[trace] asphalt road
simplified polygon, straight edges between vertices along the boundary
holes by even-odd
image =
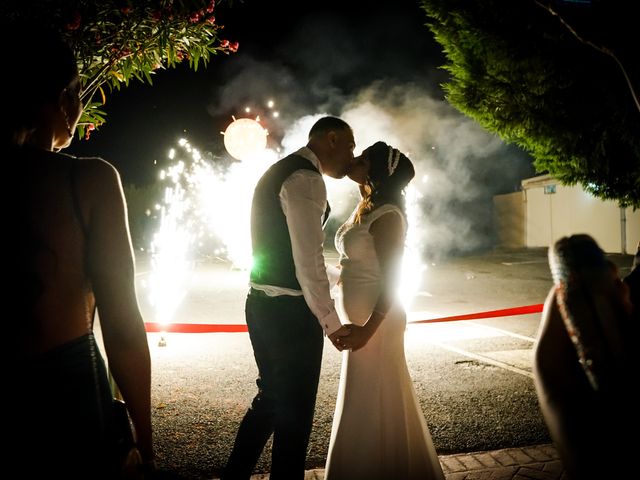
[[[407,362],[438,453],[447,454],[548,443],[550,439],[539,411],[531,374],[531,353],[539,322],[539,313],[493,319],[409,325],[406,336]],[[256,369],[248,336],[244,333],[172,334],[164,335],[153,333],[149,335],[153,363],[152,396],[153,419],[159,466],[189,479],[210,479],[218,476],[230,451],[238,425],[255,392]],[[542,303],[551,285],[545,248],[462,257],[428,265],[423,274],[417,294],[410,307],[410,319],[438,317]],[[231,269],[226,263],[199,264],[186,279],[188,287],[173,320],[180,323],[244,323],[243,313],[247,274]],[[307,464],[308,469],[324,467],[339,377],[341,354],[326,340],[316,411]],[[146,321],[156,321],[156,313],[148,301],[151,283],[147,266],[141,263],[138,270],[138,295]],[[270,449],[268,444],[255,471],[268,472]],[[631,256],[613,255],[612,259],[621,266],[623,276],[631,264]],[[166,346],[158,346],[162,338]]]

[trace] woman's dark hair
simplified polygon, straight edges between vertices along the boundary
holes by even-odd
[[[411,160],[401,152],[383,142],[379,141],[364,150],[362,154],[368,160],[370,165],[368,174],[367,183],[364,188],[364,195],[361,201],[356,217],[357,222],[364,215],[385,204],[392,204],[397,206],[405,213],[405,200],[404,193],[407,186],[415,175],[415,170]]]
[[[58,33],[44,26],[23,22],[3,22],[0,26],[0,42],[7,47],[2,60],[10,74],[5,76],[6,104],[2,114],[2,136],[11,142],[19,134],[34,128],[39,110],[46,103],[57,102],[59,95],[78,74],[76,59],[71,49]]]

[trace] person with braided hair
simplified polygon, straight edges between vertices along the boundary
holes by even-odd
[[[339,339],[343,347],[343,362],[325,472],[325,480],[401,479],[442,480],[444,476],[406,364],[404,348],[404,333],[406,325],[406,313],[396,294],[407,227],[404,192],[415,173],[413,164],[403,153],[383,142],[377,142],[363,151],[348,177],[359,185],[361,200],[350,217],[337,231],[335,241],[340,257],[340,278],[336,304],[343,324],[362,327],[352,329],[350,334]]]
[[[549,262],[554,282],[547,297],[534,350],[533,373],[539,404],[551,437],[557,448],[566,472],[572,480],[598,478],[632,478],[635,473],[630,463],[616,461],[615,458],[629,458],[634,454],[635,443],[626,441],[628,425],[637,425],[638,410],[635,397],[630,394],[630,384],[635,376],[634,370],[635,344],[638,337],[638,322],[633,317],[634,307],[630,281],[631,275],[621,279],[618,268],[605,254],[594,239],[586,234],[576,234],[557,240],[549,251]]]

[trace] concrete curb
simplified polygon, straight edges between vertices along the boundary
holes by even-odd
[[[565,480],[566,476],[557,451],[552,444],[544,444],[535,446],[488,451],[449,455],[439,457],[447,480],[522,480],[526,479]]]
[[[438,456],[447,480],[524,480],[528,479],[549,480],[567,480],[556,448],[551,444],[544,444],[534,446],[448,455]],[[324,480],[324,469],[313,469],[305,472],[305,480]],[[257,474],[252,476],[250,480],[269,480],[269,474]]]

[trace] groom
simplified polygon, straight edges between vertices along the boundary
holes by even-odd
[[[339,118],[328,116],[320,119],[312,126],[306,146],[276,162],[260,179],[254,191],[251,215],[253,262],[250,278],[250,289],[246,302],[246,320],[259,374],[257,381],[258,392],[240,425],[232,452],[222,476],[222,480],[249,479],[267,440],[274,434],[270,479],[303,479],[307,449],[312,426],[325,333],[340,351],[340,339],[351,331],[340,323],[331,298],[323,254],[323,226],[329,213],[323,174],[342,179],[353,166],[355,142],[351,127]]]

